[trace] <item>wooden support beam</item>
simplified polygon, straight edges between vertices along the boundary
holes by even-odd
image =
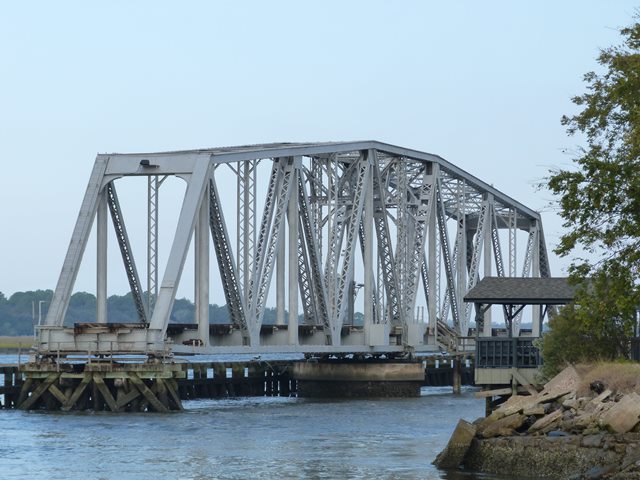
[[[513,392],[511,388],[500,388],[502,389],[487,390],[476,392],[474,396],[477,398],[485,398],[489,397],[505,395],[509,395]]]
[[[48,375],[46,379],[40,383],[28,398],[27,398],[17,407],[21,409],[26,410],[31,408],[35,403],[49,387],[52,384],[59,378],[60,374],[59,372],[55,372]]]
[[[116,403],[119,410],[142,394],[135,386],[132,389],[121,397],[118,398]]]
[[[164,380],[160,378],[156,378],[155,382],[156,390],[156,394],[160,402],[168,408],[169,408],[169,401],[167,389]]]
[[[65,401],[62,407],[62,411],[69,411],[76,403],[85,390],[92,378],[90,373],[85,373],[82,380],[73,392],[71,396]]]
[[[179,410],[183,410],[184,409],[181,402],[180,398],[177,392],[178,392],[177,384],[175,379],[168,379],[165,383],[170,397]]]
[[[515,368],[512,369],[512,374],[513,378],[516,382],[520,384],[532,395],[537,395],[537,391],[519,371]]]
[[[4,386],[5,408],[11,408],[12,403],[15,401],[14,396],[12,392],[12,388],[14,384],[13,379],[13,373],[5,370],[4,375]]]
[[[64,394],[55,384],[56,383],[52,383],[49,387],[48,391],[62,404],[60,405],[64,405],[67,400],[67,398]]]
[[[33,383],[33,379],[31,378],[27,378],[27,379],[23,384],[18,398],[16,404],[15,404],[18,409],[20,405],[21,405],[28,396],[30,390]]]
[[[119,410],[116,402],[110,391],[106,385],[102,376],[100,373],[94,372],[93,376],[93,380],[101,394],[102,394],[103,398],[109,407],[113,412],[118,412]]]
[[[489,390],[477,391],[474,395],[477,398],[487,398],[496,396],[511,395],[513,394],[513,390],[510,386],[506,388],[504,388]],[[518,385],[517,390],[517,394],[531,394],[531,392],[523,387]]]
[[[156,410],[156,411],[165,413],[169,411],[168,407],[162,404],[155,395],[138,376],[135,372],[130,372],[130,378],[131,380],[141,392],[148,401]]]

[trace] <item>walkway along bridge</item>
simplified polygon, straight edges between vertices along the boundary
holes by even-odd
[[[98,154],[45,322],[37,328],[37,358],[30,368],[41,372],[73,355],[114,358],[119,355],[139,356],[147,361],[164,363],[174,354],[252,353],[303,353],[312,356],[398,357],[423,353],[465,351],[469,344],[472,304],[462,301],[482,276],[515,277],[549,277],[549,268],[540,214],[438,156],[374,141],[335,143],[285,143],[144,154]],[[147,183],[146,287],[142,282],[116,188],[119,182],[128,176]],[[123,324],[107,323],[108,229],[110,216],[137,313],[137,322]],[[65,315],[84,253],[95,223],[97,321],[65,325]],[[186,188],[176,228],[161,280],[158,250],[159,199],[163,182],[172,175],[185,180]],[[192,325],[170,324],[170,315],[193,238],[195,266],[195,317]],[[212,280],[219,280],[231,321],[226,325],[209,324],[209,297]],[[542,314],[539,306],[533,306],[533,336],[539,336]],[[263,322],[268,302],[275,300],[276,324]],[[484,313],[482,336],[492,336],[490,311]],[[509,321],[515,336],[519,336],[521,313]],[[219,278],[210,279],[210,265],[216,264]],[[364,314],[362,323],[354,322],[356,308]],[[233,182],[235,198],[228,193]],[[416,308],[420,296],[423,306]]]

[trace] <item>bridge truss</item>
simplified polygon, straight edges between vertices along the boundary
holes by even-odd
[[[147,354],[248,352],[374,353],[455,349],[469,333],[473,305],[463,303],[464,294],[483,276],[550,276],[540,215],[440,157],[373,141],[343,143],[275,144],[147,154],[98,154],[45,323],[37,329],[39,352],[143,353]],[[116,190],[118,178],[139,177],[148,182],[146,292],[140,277]],[[110,216],[138,316],[137,323],[107,324],[107,241]],[[94,222],[97,241],[96,322],[66,326],[64,320],[77,274]],[[159,193],[163,181],[171,175],[184,179],[187,185],[175,234],[160,283],[158,253]],[[195,254],[195,318],[192,326],[170,325],[171,311],[192,240]],[[209,323],[210,264],[216,264],[230,318],[229,325],[215,325]],[[268,301],[275,298],[277,317],[275,324],[263,323]],[[228,200],[229,177],[234,176],[236,199]],[[356,322],[356,294],[363,319]],[[482,333],[491,336],[490,318]],[[518,232],[524,232],[526,242],[517,242]],[[426,309],[416,307],[419,297]],[[513,327],[518,335],[519,317]],[[259,171],[269,172],[264,181]]]

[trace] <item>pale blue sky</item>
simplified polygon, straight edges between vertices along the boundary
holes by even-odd
[[[279,141],[317,141],[374,139],[438,154],[536,210],[541,210],[550,250],[562,232],[560,221],[546,206],[550,196],[533,188],[552,166],[567,166],[571,159],[562,150],[573,148],[579,140],[567,138],[559,117],[574,110],[569,98],[583,91],[582,74],[595,68],[598,49],[620,42],[617,29],[630,23],[635,10],[633,1],[487,1],[429,2],[425,1],[221,2],[1,2],[0,17],[0,289],[5,294],[55,285],[96,152],[157,151]],[[95,291],[91,268],[78,279],[77,290]],[[552,273],[559,275],[568,262],[551,255]],[[110,283],[110,293],[125,293],[125,277]],[[224,302],[214,293],[211,301]]]

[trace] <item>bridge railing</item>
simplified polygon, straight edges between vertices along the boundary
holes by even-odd
[[[476,341],[476,368],[536,368],[542,364],[539,350],[532,342],[536,339],[530,338],[494,338],[478,338]]]

